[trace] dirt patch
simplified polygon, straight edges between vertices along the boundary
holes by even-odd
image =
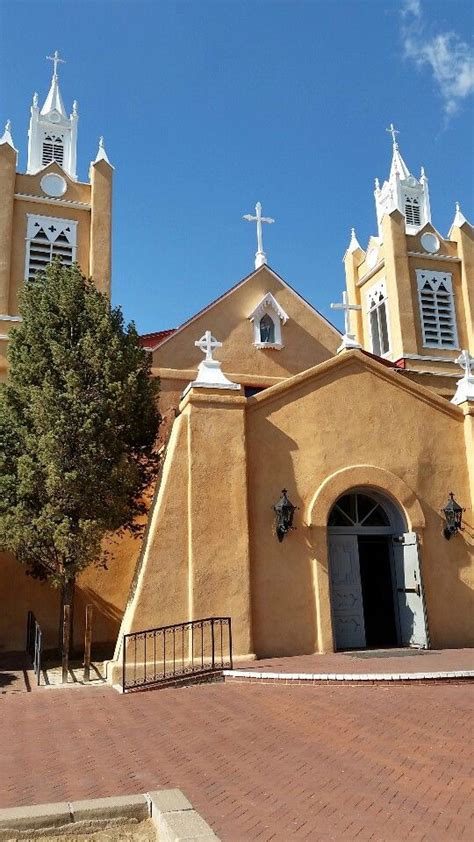
[[[132,820],[126,823],[119,822],[94,830],[89,824],[89,829],[76,827],[72,823],[70,832],[65,832],[65,828],[59,828],[56,835],[51,829],[47,835],[42,835],[41,831],[34,834],[13,836],[7,842],[36,842],[40,840],[44,842],[90,842],[126,842],[131,839],[135,842],[157,842],[156,829],[151,819],[140,822]]]

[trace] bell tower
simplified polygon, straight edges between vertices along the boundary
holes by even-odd
[[[100,290],[110,295],[111,269],[111,224],[113,168],[109,161],[101,136],[95,158],[90,164],[87,182],[79,180],[77,170],[78,107],[75,101],[68,117],[59,86],[58,65],[65,63],[57,51],[47,58],[53,62],[53,73],[49,91],[41,109],[37,93],[33,98],[29,128],[26,172],[18,171],[18,152],[14,144],[11,125],[9,120],[0,139],[0,381],[6,377],[6,352],[9,330],[18,320],[18,293],[24,283],[29,281],[57,256],[65,266],[77,262],[85,276],[91,276]]]
[[[431,222],[431,216],[428,185],[428,180],[422,166],[419,180],[411,174],[401,155],[397,140],[398,132],[392,123],[387,130],[392,135],[392,160],[389,178],[380,189],[379,179],[376,179],[375,198],[379,236],[383,236],[382,227],[382,220],[385,214],[397,208],[405,218],[406,233],[415,234],[427,223]]]
[[[73,180],[77,180],[76,168],[77,150],[77,127],[78,123],[77,102],[73,103],[72,112],[68,118],[64,105],[59,86],[58,63],[66,63],[59,56],[58,50],[53,55],[46,57],[53,62],[53,74],[50,89],[43,106],[40,111],[38,103],[38,94],[34,94],[31,112],[29,131],[27,174],[34,174],[47,164],[56,161]]]
[[[402,375],[421,383],[449,399],[453,396],[460,370],[456,362],[462,349],[474,350],[474,231],[458,206],[449,232],[444,237],[432,224],[428,180],[422,168],[419,180],[411,174],[401,154],[397,140],[397,131],[391,123],[388,131],[392,138],[392,159],[389,177],[381,187],[376,179],[375,200],[378,232],[371,236],[364,250],[353,234],[344,258],[349,303],[355,307],[355,341],[365,350],[394,364]]]

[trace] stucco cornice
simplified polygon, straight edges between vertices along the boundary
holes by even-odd
[[[20,193],[14,193],[14,199],[32,203],[47,204],[51,206],[54,206],[70,208],[75,208],[83,210],[91,210],[91,204],[72,200],[60,199],[52,197],[36,196],[36,195]]]
[[[345,369],[357,365],[362,369],[370,370],[378,377],[385,380],[395,387],[411,394],[416,398],[431,405],[450,416],[462,421],[462,413],[456,405],[450,403],[427,388],[421,385],[400,377],[399,370],[388,367],[380,363],[358,350],[345,351],[333,358],[285,380],[284,382],[271,387],[258,395],[248,399],[249,410],[252,411],[264,403],[269,403],[280,398],[283,394],[291,391],[312,380],[316,381],[330,373],[343,375]]]
[[[245,372],[226,372],[226,376],[231,380],[245,386],[253,386],[265,388],[284,382],[288,378],[283,377],[265,376],[252,374]],[[195,369],[176,369],[161,367],[152,367],[151,371],[153,376],[165,380],[176,380],[188,382],[194,380],[196,377],[197,366]]]

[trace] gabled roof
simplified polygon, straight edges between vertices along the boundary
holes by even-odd
[[[394,387],[410,393],[423,402],[431,404],[441,411],[462,420],[463,414],[459,407],[441,397],[426,387],[400,376],[396,366],[369,353],[359,350],[347,350],[330,359],[286,379],[282,382],[269,387],[258,394],[248,399],[248,409],[256,408],[261,403],[269,403],[278,398],[284,393],[288,392],[311,380],[316,380],[333,370],[342,369],[348,365],[356,363],[362,368],[368,369],[378,376],[390,382]]]
[[[210,310],[219,302],[223,300],[234,292],[259,273],[266,271],[273,275],[283,286],[291,291],[302,303],[322,320],[335,334],[339,339],[342,335],[339,330],[288,283],[272,269],[268,264],[265,264],[252,272],[220,296],[215,299],[205,307],[199,311],[173,331],[163,340],[159,341],[156,345],[150,348],[152,352],[169,340],[171,336],[180,332],[190,325],[194,321]]]
[[[284,324],[288,321],[288,316],[281,306],[278,303],[271,292],[267,292],[260,301],[248,317],[251,321],[263,314],[267,308],[272,308],[276,314]]]

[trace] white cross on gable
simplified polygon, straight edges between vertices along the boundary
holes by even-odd
[[[206,354],[206,360],[209,361],[213,360],[212,351],[217,348],[222,347],[222,343],[215,339],[212,335],[211,330],[206,330],[204,335],[198,340],[194,343],[196,347],[199,347],[202,352]]]
[[[257,250],[255,263],[255,267],[257,268],[264,263],[266,263],[266,256],[263,250],[263,238],[262,223],[272,224],[276,221],[272,218],[262,216],[262,206],[260,202],[257,202],[255,210],[257,215],[246,214],[243,217],[246,221],[255,222],[257,223]]]
[[[355,310],[362,310],[361,305],[354,304],[350,304],[348,300],[348,295],[347,291],[343,291],[342,295],[343,303],[331,303],[331,309],[344,311],[345,325],[345,336],[351,337],[350,311]]]
[[[455,361],[460,367],[464,370],[466,379],[472,377],[473,373],[474,365],[474,357],[470,355],[469,350],[463,350],[460,355]]]

